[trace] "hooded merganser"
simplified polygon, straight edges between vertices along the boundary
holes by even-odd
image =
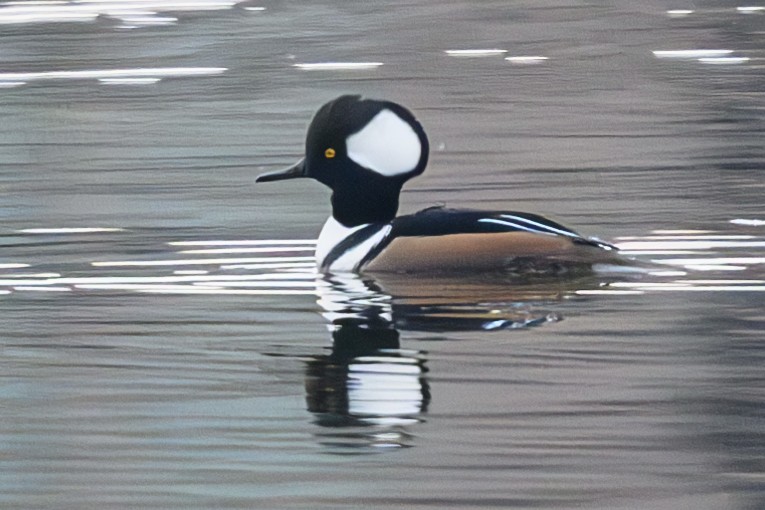
[[[586,238],[559,224],[534,214],[519,212],[463,210],[431,207],[410,215],[396,217],[401,189],[405,182],[423,172],[428,161],[429,143],[423,128],[410,111],[399,104],[382,100],[365,99],[357,95],[344,95],[323,105],[317,112],[308,128],[305,157],[293,166],[284,170],[260,175],[255,182],[265,182],[309,176],[332,188],[332,214],[321,231],[316,251],[317,265],[322,272],[420,272],[500,270],[549,274],[558,274],[572,267],[591,266],[598,262],[614,262],[616,247],[598,240]]]

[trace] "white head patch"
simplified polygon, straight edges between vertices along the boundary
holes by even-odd
[[[384,109],[373,118],[363,129],[347,138],[346,143],[348,156],[359,165],[385,176],[393,176],[409,172],[415,169],[421,157],[422,148],[418,135],[410,125],[390,110]]]

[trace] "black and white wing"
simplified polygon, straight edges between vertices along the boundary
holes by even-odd
[[[362,264],[367,269],[375,271],[402,271],[469,269],[498,269],[523,260],[547,261],[580,263],[595,262],[613,255],[616,250],[614,246],[601,241],[584,237],[567,227],[538,215],[522,212],[498,211],[461,210],[433,207],[409,215],[397,217],[392,223],[390,232],[383,241],[367,254]]]

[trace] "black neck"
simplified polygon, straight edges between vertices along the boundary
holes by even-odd
[[[399,196],[401,185],[395,186],[381,186],[374,189],[360,188],[341,192],[335,191],[332,196],[333,216],[339,222],[347,227],[351,227],[371,223],[389,222],[393,220],[397,212],[399,203]]]

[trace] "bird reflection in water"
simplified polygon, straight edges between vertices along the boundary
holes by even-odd
[[[306,375],[307,402],[309,411],[315,414],[317,424],[343,430],[325,436],[323,443],[339,448],[375,446],[381,448],[406,446],[409,438],[404,427],[421,421],[430,400],[429,386],[425,378],[426,370],[425,352],[401,349],[399,332],[393,322],[391,296],[381,291],[373,282],[354,275],[329,277],[318,282],[319,303],[330,325],[332,344],[329,354],[313,357],[308,363]]]
[[[421,350],[401,348],[401,331],[445,332],[462,331],[491,331],[531,327],[561,320],[558,315],[542,309],[545,303],[558,301],[567,295],[573,295],[573,289],[552,285],[511,285],[507,282],[487,279],[455,282],[437,278],[413,279],[402,276],[381,281],[355,275],[334,275],[318,280],[319,302],[333,338],[329,353],[311,357],[306,364],[307,409],[315,415],[317,424],[326,428],[319,434],[321,443],[336,452],[363,451],[411,446],[410,427],[423,421],[431,399],[430,388],[427,379],[427,353]]]
[[[399,332],[383,321],[365,323],[361,320],[349,318],[334,323],[332,350],[329,354],[312,358],[308,363],[306,373],[307,409],[316,415],[316,423],[322,426],[345,430],[324,438],[328,446],[346,447],[357,446],[394,447],[406,446],[408,438],[404,427],[420,422],[430,400],[429,387],[425,377],[427,371],[424,352],[400,349]]]

